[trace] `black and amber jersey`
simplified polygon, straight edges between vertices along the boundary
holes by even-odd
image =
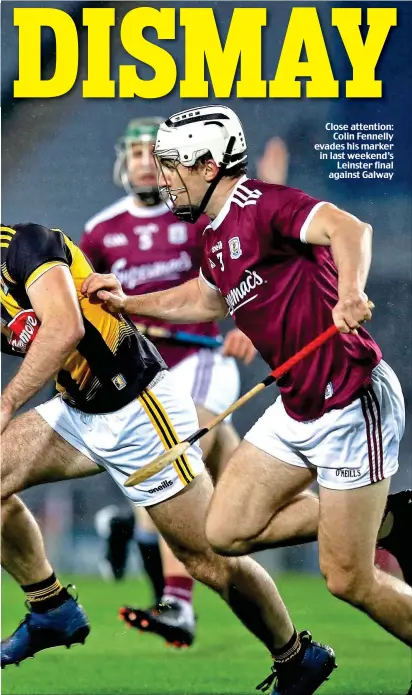
[[[31,223],[0,227],[1,265],[1,301],[2,347],[6,335],[8,350],[15,354],[24,354],[37,333],[39,322],[31,306],[27,291],[31,284],[56,264],[68,266],[75,285],[86,333],[56,376],[56,386],[69,404],[87,413],[103,413],[117,410],[141,394],[161,369],[167,368],[156,348],[143,336],[139,333],[130,319],[120,314],[112,315],[100,304],[92,302],[80,292],[84,279],[94,270],[84,254],[61,230],[48,228]],[[64,315],[61,320],[64,331]]]

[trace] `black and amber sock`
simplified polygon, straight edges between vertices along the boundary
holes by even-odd
[[[57,608],[71,597],[67,590],[56,577],[53,572],[50,577],[40,582],[28,585],[22,585],[21,588],[26,594],[27,599],[33,612],[44,613],[50,610]]]
[[[303,651],[300,636],[295,629],[291,639],[281,649],[273,651],[273,657],[277,666],[288,666],[300,659],[303,655]]]

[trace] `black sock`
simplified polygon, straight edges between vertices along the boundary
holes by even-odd
[[[273,657],[275,661],[276,665],[283,666],[289,666],[296,658],[301,657],[302,653],[302,646],[300,636],[294,628],[294,632],[290,640],[280,649],[273,651]]]
[[[30,607],[33,612],[44,613],[50,610],[57,608],[70,598],[70,594],[68,593],[67,589],[62,586],[59,580],[57,580],[53,572],[50,577],[43,581],[28,585],[22,585],[21,588],[26,594]]]
[[[164,579],[161,555],[158,541],[152,542],[154,541],[148,542],[137,538],[137,542],[145,571],[151,583],[156,603],[160,602],[162,598],[164,589]]]

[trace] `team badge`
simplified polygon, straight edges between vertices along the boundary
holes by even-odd
[[[168,226],[168,239],[169,243],[174,244],[182,244],[186,242],[188,238],[187,228],[186,224],[182,223],[175,223]]]
[[[123,375],[122,374],[118,374],[112,378],[112,381],[115,386],[118,390],[121,390],[126,387],[127,384],[125,379]]]
[[[236,259],[240,257],[242,255],[242,251],[239,237],[233,237],[228,242],[229,246],[230,256],[232,259]]]

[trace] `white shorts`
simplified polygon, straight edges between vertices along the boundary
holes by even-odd
[[[399,444],[405,428],[405,408],[401,386],[395,372],[382,360],[373,371],[371,384],[363,396],[344,408],[331,410],[318,419],[306,422],[296,421],[287,414],[280,397],[266,411],[246,435],[245,439],[258,448],[284,462],[295,466],[317,468],[317,482],[327,489],[349,489],[370,485],[393,475],[398,469]]]
[[[150,462],[162,453],[197,430],[199,426],[195,407],[188,393],[184,390],[177,392],[175,382],[169,372],[163,371],[143,394],[118,411],[104,414],[87,414],[69,406],[58,396],[36,407],[37,411],[58,434],[75,448],[100,466],[104,467],[126,496],[138,506],[149,506],[164,501],[182,490],[198,474],[204,470],[200,448],[196,445],[190,447],[187,453],[160,473],[134,487],[124,487],[123,483],[133,472]]]
[[[174,377],[189,391],[196,405],[202,406],[214,414],[221,413],[240,397],[240,377],[235,358],[222,356],[218,350],[203,349],[198,352],[184,359],[170,370]],[[231,415],[226,419],[230,420]]]

